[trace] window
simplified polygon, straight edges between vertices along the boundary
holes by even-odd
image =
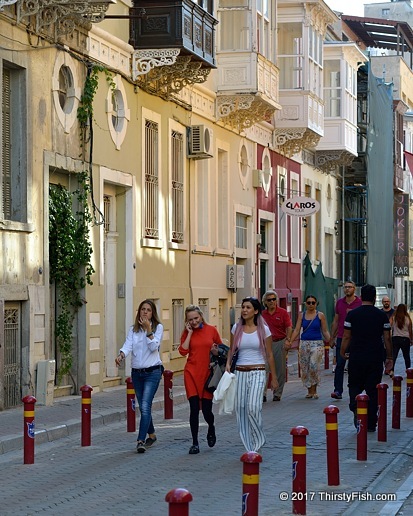
[[[296,260],[300,260],[300,233],[299,228],[302,221],[301,217],[291,216],[290,219],[291,246],[291,259]],[[299,195],[299,187],[298,180],[292,178],[291,183],[291,195]]]
[[[184,328],[184,299],[172,299],[172,307],[173,329],[173,351],[177,350],[180,344],[180,338]]]
[[[279,32],[278,36],[279,52],[278,59],[280,71],[280,89],[296,89],[303,88],[303,50],[302,27],[302,23],[281,23],[279,26]]]
[[[108,89],[106,105],[107,105],[107,111],[109,131],[113,142],[115,143],[117,150],[120,150],[122,144],[125,138],[127,130],[128,122],[130,119],[130,111],[127,105],[127,96],[120,76],[116,75],[112,80],[112,85]]]
[[[390,9],[388,8],[383,8],[382,10],[382,14],[383,18],[385,16],[389,16],[390,14]]]
[[[218,218],[217,222],[218,226],[217,232],[218,244],[218,248],[223,249],[229,249],[229,194],[228,179],[229,177],[228,152],[220,149],[218,151],[218,166],[217,189],[218,187],[217,196],[217,204]]]
[[[272,58],[271,57],[270,52],[270,39],[271,33],[270,33],[269,10],[269,0],[257,0],[257,40],[258,52],[268,59]]]
[[[288,256],[287,241],[287,216],[281,209],[282,204],[283,204],[287,197],[287,186],[286,169],[278,166],[278,237],[279,247],[278,252],[279,256],[286,257]]]
[[[312,228],[312,224],[313,216],[310,216],[305,218],[305,222],[303,218],[304,235],[305,249],[305,250],[311,253]],[[312,194],[312,190],[311,185],[306,184],[308,185],[305,185],[305,197],[307,197],[311,198]]]
[[[1,116],[2,139],[0,159],[1,165],[1,186],[2,192],[0,216],[4,219],[19,222],[27,222],[27,146],[26,123],[27,118],[25,74],[23,70],[1,61]]]
[[[316,256],[316,260],[321,261],[322,257],[322,241],[324,233],[322,226],[321,209],[315,215],[315,221],[316,227],[315,226],[316,241],[316,247],[315,252]],[[321,193],[321,189],[317,188],[315,191],[316,195],[316,199],[321,205],[322,203]]]
[[[198,301],[198,305],[203,313],[204,317],[206,322],[209,322],[210,315],[209,312],[209,299],[207,298],[199,298]]]
[[[157,123],[150,120],[145,120],[145,149],[144,172],[144,200],[145,204],[144,219],[144,238],[159,239],[159,128]]]
[[[326,60],[324,64],[324,89],[325,111],[325,117],[341,117],[341,98],[340,75],[340,60]]]
[[[251,51],[251,40],[252,14],[249,5],[249,0],[219,0],[218,13],[219,22],[218,26],[219,34],[219,51],[238,50],[246,50]]]
[[[208,160],[199,160],[196,165],[197,179],[196,188],[197,192],[196,196],[197,224],[197,244],[205,247],[209,245],[210,219],[209,194],[209,179]]]
[[[181,133],[172,129],[171,134],[171,168],[172,216],[172,233],[171,237],[173,242],[182,243],[184,240],[184,135]]]
[[[52,80],[52,87],[53,101],[58,120],[64,129],[65,133],[69,133],[71,129],[77,120],[77,112],[80,96],[80,90],[77,86],[79,79],[76,72],[76,67],[74,59],[66,52],[57,52],[54,66]]]
[[[59,82],[58,93],[59,103],[62,110],[66,113],[71,112],[71,106],[69,106],[69,99],[70,101],[69,92],[73,87],[74,83],[72,74],[70,69],[67,65],[62,65],[59,71]]]
[[[236,247],[242,249],[247,249],[247,215],[240,213],[236,213]]]

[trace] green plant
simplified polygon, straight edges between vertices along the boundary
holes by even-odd
[[[49,243],[50,277],[58,289],[58,301],[59,311],[55,327],[55,332],[61,360],[59,369],[58,380],[61,381],[63,375],[69,374],[73,363],[72,344],[72,331],[74,318],[80,307],[86,302],[80,294],[87,284],[93,284],[91,279],[94,269],[90,262],[93,251],[89,236],[89,229],[92,220],[88,203],[88,197],[90,189],[87,172],[77,173],[78,183],[78,189],[71,194],[63,185],[49,185]]]

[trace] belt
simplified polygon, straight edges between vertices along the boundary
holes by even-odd
[[[135,369],[137,368],[132,368],[132,372],[135,373],[148,373],[161,368],[161,364],[153,366],[147,368]]]
[[[266,369],[264,365],[253,366],[249,366],[245,365],[246,366],[240,365],[235,367],[235,370],[243,372],[255,371],[264,370]]]

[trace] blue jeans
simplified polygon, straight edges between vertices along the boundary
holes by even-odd
[[[132,380],[139,407],[141,415],[137,441],[145,441],[146,435],[155,433],[151,411],[153,399],[158,388],[162,375],[162,370],[160,366],[159,368],[149,372],[137,372],[136,370],[132,370]]]
[[[341,357],[340,353],[342,338],[336,338],[336,364],[334,380],[334,391],[341,395],[343,392],[344,372],[346,361],[347,360]]]

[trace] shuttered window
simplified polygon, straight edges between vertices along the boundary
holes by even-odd
[[[171,152],[172,150],[171,162],[172,186],[171,184],[172,196],[172,241],[180,243],[184,241],[184,139],[183,134],[176,131],[172,131],[171,138]]]
[[[10,70],[6,68],[3,68],[2,79],[2,214],[4,219],[11,219],[11,83]]]

